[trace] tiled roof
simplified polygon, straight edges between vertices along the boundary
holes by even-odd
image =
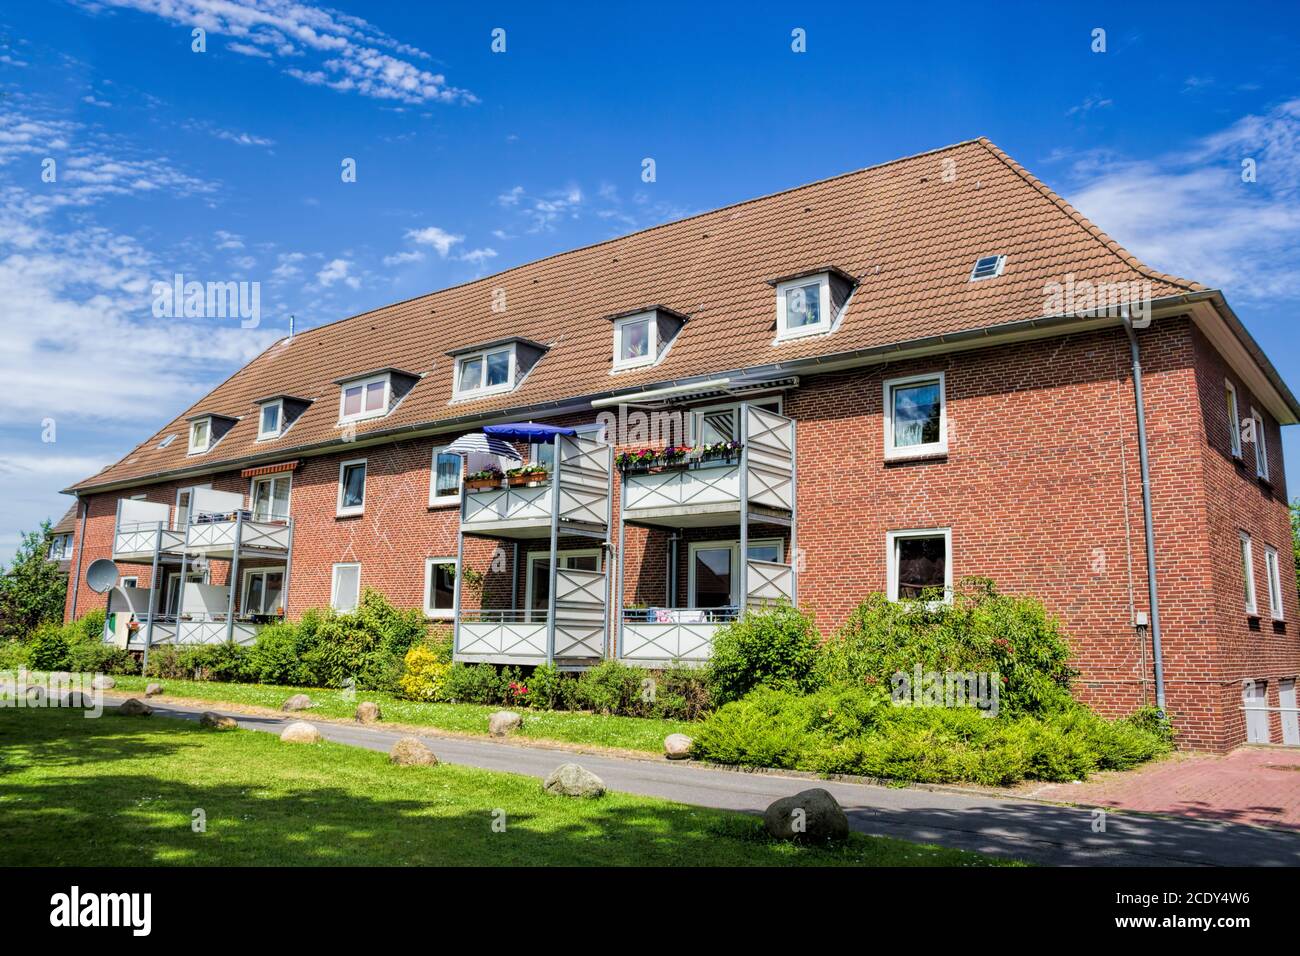
[[[73,504],[58,522],[51,527],[51,534],[70,534],[75,532],[77,505]]]
[[[356,424],[356,436],[548,403],[827,354],[836,354],[1041,317],[1045,310],[1045,284],[1070,275],[1096,283],[1151,280],[1153,298],[1204,289],[1196,283],[1151,271],[984,138],[740,203],[529,263],[495,275],[384,307],[282,339],[115,464],[73,487],[80,490],[174,471],[282,454],[340,439],[337,379],[358,370],[395,366],[423,376],[389,416]],[[831,264],[859,281],[835,333],[775,345],[775,304],[770,279]],[[550,347],[516,391],[452,404],[453,351],[508,336],[536,340]],[[662,363],[611,376],[611,327],[605,317],[655,305],[673,309],[690,318]],[[256,399],[281,392],[317,399],[276,442],[257,442]],[[184,420],[199,410],[243,417],[206,455],[187,456]],[[970,283],[969,272],[978,256],[1006,254],[1005,271],[998,279]],[[181,436],[164,449],[156,447],[169,432]],[[504,290],[506,310],[494,311],[498,290]]]

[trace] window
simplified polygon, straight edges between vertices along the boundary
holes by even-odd
[[[723,441],[740,441],[740,432],[738,418],[739,404],[707,407],[693,410],[691,420],[692,435],[688,441],[695,444],[711,444]],[[781,397],[748,403],[755,407],[778,414],[782,414],[783,404]]]
[[[254,521],[286,521],[289,517],[289,499],[291,484],[291,477],[288,473],[253,479],[250,494],[252,505],[252,516]]]
[[[339,563],[333,565],[331,597],[331,608],[341,612],[353,611],[359,602],[361,567],[360,563]]]
[[[366,471],[366,459],[352,460],[340,463],[338,499],[337,504],[337,516],[360,515],[364,510]]]
[[[458,397],[491,394],[510,390],[514,385],[514,344],[505,347],[464,356],[458,360],[455,392]]]
[[[281,431],[283,415],[283,403],[279,400],[262,404],[259,421],[258,441],[279,437]]]
[[[737,559],[740,542],[730,541],[690,543],[688,550],[688,591],[691,608],[719,608],[739,605]],[[752,560],[783,562],[784,545],[780,539],[749,541],[748,558]]]
[[[945,374],[939,373],[886,380],[884,384],[884,446],[886,459],[947,454],[946,424]]]
[[[828,331],[831,327],[832,316],[829,275],[823,274],[777,284],[777,341]]]
[[[1240,533],[1241,563],[1244,585],[1244,593],[1245,609],[1248,615],[1257,615],[1257,606],[1254,577],[1253,562],[1253,548],[1250,535],[1244,532]]]
[[[1253,407],[1250,414],[1253,421],[1253,441],[1257,476],[1265,481],[1269,480],[1268,458],[1265,429],[1265,424],[1261,414]]]
[[[424,604],[426,617],[451,618],[454,612],[457,562],[452,558],[428,558],[425,567],[425,589]]]
[[[189,522],[193,507],[194,493],[198,490],[211,488],[210,484],[182,488],[177,490],[174,513],[173,530],[184,531]]]
[[[342,385],[340,416],[340,422],[354,421],[386,414],[389,402],[390,378],[385,374]]]
[[[1005,255],[992,255],[979,258],[973,268],[970,277],[970,281],[977,281],[996,277],[1002,274],[1005,261]]]
[[[549,552],[535,551],[528,555],[526,586],[526,601],[528,621],[545,621],[549,610],[550,579]],[[557,555],[559,569],[599,572],[601,562],[599,549],[561,550]]]
[[[120,585],[123,588],[138,588],[139,584],[138,576],[129,576],[121,578]]]
[[[1230,381],[1225,380],[1225,399],[1230,440],[1230,447],[1233,458],[1242,458],[1241,428],[1236,389]]]
[[[613,369],[618,370],[634,368],[654,364],[658,356],[658,328],[654,311],[614,320],[614,352]]]
[[[928,588],[943,588],[945,592],[944,602],[951,601],[952,571],[950,556],[951,546],[951,529],[891,531],[887,535],[888,598],[895,601],[920,598]]]
[[[70,559],[72,548],[72,535],[68,534],[59,534],[52,537],[48,553],[48,559],[54,561],[65,560]]]
[[[156,447],[160,450],[168,448],[174,441],[177,435],[173,433],[167,435],[160,441]]]
[[[211,420],[207,418],[201,418],[190,423],[188,452],[192,454],[205,452],[209,449],[211,430]]]
[[[1275,620],[1282,620],[1284,616],[1279,557],[1277,550],[1272,547],[1266,546],[1265,550],[1266,564],[1266,573],[1270,611],[1271,617]]]
[[[240,607],[244,616],[268,616],[277,614],[282,609],[282,593],[284,585],[284,567],[251,569],[245,571],[243,595]]]
[[[434,448],[432,453],[431,480],[429,499],[429,507],[458,502],[460,494],[463,468],[463,460],[459,454],[446,452],[445,448]]]

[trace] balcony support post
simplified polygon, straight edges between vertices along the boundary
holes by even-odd
[[[615,617],[614,646],[614,657],[618,658],[624,650],[624,575],[626,531],[625,517],[627,497],[626,480],[628,473],[624,472],[618,475],[620,499],[616,575],[616,591],[614,611]]]
[[[292,518],[288,518],[288,539],[286,551],[284,577],[281,592],[281,616],[284,620],[288,621],[288,601],[292,560],[294,529]]]
[[[747,607],[749,518],[748,485],[749,446],[748,437],[748,417],[750,405],[743,402],[739,407],[738,412],[741,447],[740,468],[738,477],[740,526],[739,530],[738,581],[739,588],[738,599],[738,613],[742,617]]]
[[[146,626],[145,641],[142,664],[142,677],[147,675],[149,652],[152,641],[157,602],[159,563],[163,529],[162,522],[157,522],[150,581],[150,594],[148,606],[148,621]]]
[[[556,437],[551,493],[549,577],[548,609],[547,618],[547,665],[553,665],[555,656],[557,587],[558,569],[558,555],[559,506],[560,500],[559,490],[562,477],[562,456],[560,443],[562,436]]]
[[[798,500],[797,493],[797,423],[791,419],[791,489],[790,493],[791,501],[790,511],[789,560],[791,568],[791,604],[797,607],[798,601],[799,552],[797,545]]]
[[[613,509],[611,484],[614,470],[614,452],[612,444],[607,444],[607,469],[605,486],[607,503],[607,516],[605,524],[604,544],[602,550],[600,568],[605,577],[604,597],[605,595],[604,631],[602,638],[602,649],[606,658],[612,658],[611,638],[612,634],[609,621],[609,617],[612,589],[612,578],[610,566],[612,558],[612,523]]]
[[[234,625],[234,618],[239,571],[243,524],[243,514],[242,510],[236,513],[236,519],[233,550],[231,559],[230,578],[228,585],[228,603],[226,627],[226,640],[228,644],[233,643]]]
[[[463,576],[464,552],[464,535],[463,528],[458,528],[457,543],[456,571],[453,584],[453,654],[460,652],[460,635],[462,610],[461,591]],[[462,519],[464,511],[463,500],[462,501]],[[465,493],[462,489],[462,500]]]

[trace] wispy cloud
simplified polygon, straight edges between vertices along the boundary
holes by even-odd
[[[335,258],[326,264],[316,275],[316,282],[323,288],[328,288],[336,283],[341,282],[353,289],[359,288],[361,281],[357,276],[349,274],[353,263],[341,258]]]
[[[425,245],[434,248],[440,257],[446,257],[453,246],[459,244],[464,240],[464,236],[452,234],[436,226],[430,226],[425,228],[408,230],[405,235],[408,240],[418,245]]]

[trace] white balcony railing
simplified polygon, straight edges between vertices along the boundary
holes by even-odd
[[[185,536],[183,531],[177,531],[165,526],[160,522],[129,522],[117,524],[113,544],[113,558],[119,560],[150,560],[156,548],[162,553],[171,553],[180,551],[183,545]]]
[[[270,553],[284,553],[289,550],[291,539],[290,525],[285,521],[254,521],[249,513],[197,514],[186,529],[185,550],[195,553],[217,553],[233,551],[237,542],[241,550],[258,550]]]

